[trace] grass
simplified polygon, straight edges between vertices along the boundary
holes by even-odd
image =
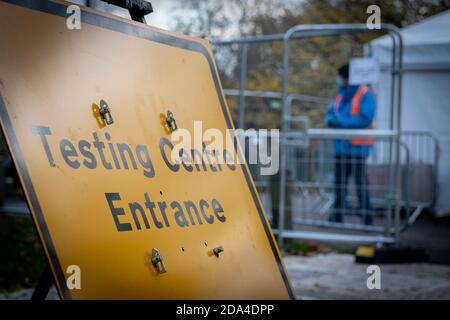
[[[13,216],[0,214],[0,292],[11,292],[23,288],[34,287],[37,283],[41,273],[45,265],[45,257],[34,226],[31,217]]]
[[[290,239],[286,239],[283,247],[283,251],[288,254],[306,256],[313,256],[322,253],[331,253],[331,252],[339,254],[354,254],[356,250],[352,247],[332,246],[328,245],[320,244],[312,242],[307,242]]]

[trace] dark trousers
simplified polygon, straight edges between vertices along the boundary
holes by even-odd
[[[342,222],[346,205],[345,200],[347,192],[347,186],[350,175],[354,178],[359,205],[361,211],[363,216],[363,220],[366,225],[372,224],[372,216],[370,210],[371,209],[366,168],[366,157],[336,156],[335,159],[335,197],[336,195],[334,211],[330,217],[330,221],[335,222]]]

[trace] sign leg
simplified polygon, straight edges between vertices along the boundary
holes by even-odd
[[[51,287],[53,283],[53,278],[51,270],[50,265],[47,263],[42,273],[38,283],[35,289],[31,298],[31,300],[45,300]]]

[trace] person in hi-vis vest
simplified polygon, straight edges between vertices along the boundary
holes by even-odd
[[[335,204],[334,209],[330,216],[330,221],[335,222],[343,222],[343,214],[349,211],[346,201],[347,186],[350,175],[354,178],[359,205],[366,225],[372,224],[372,220],[370,198],[366,168],[366,160],[370,152],[374,142],[372,139],[335,139],[334,144],[335,168]],[[374,128],[374,120],[377,104],[374,92],[365,85],[349,85],[349,65],[347,64],[340,67],[336,79],[339,89],[338,93],[334,100],[329,105],[325,121],[329,127],[337,129],[367,129]]]

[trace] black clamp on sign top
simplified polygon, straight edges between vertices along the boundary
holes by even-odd
[[[145,23],[145,15],[152,13],[153,9],[151,3],[144,0],[101,0],[109,4],[111,4],[128,10],[132,19],[132,20],[140,22]]]

